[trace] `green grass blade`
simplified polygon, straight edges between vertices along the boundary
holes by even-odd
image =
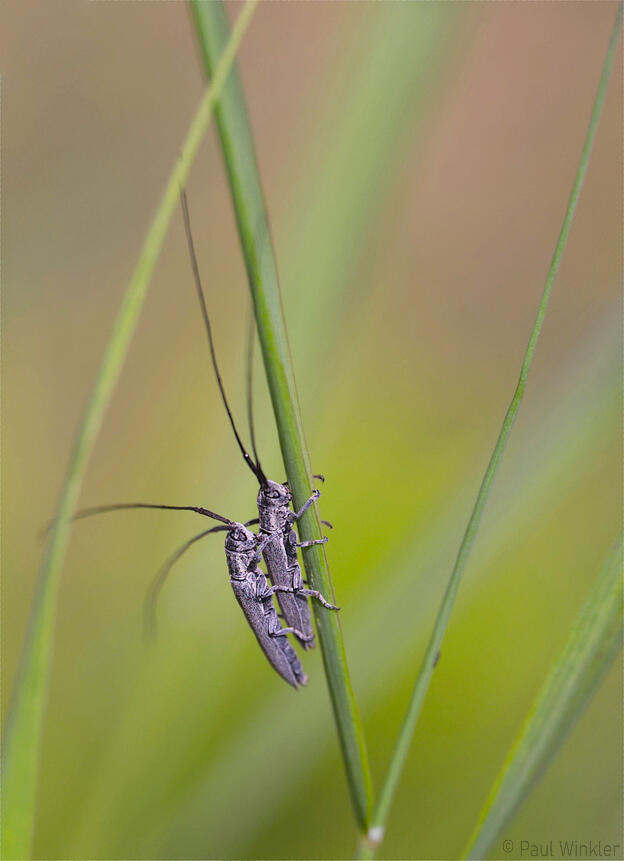
[[[622,14],[622,4],[617,9],[615,22],[606,55],[585,140],[563,223],[550,266],[535,322],[529,340],[515,391],[503,421],[501,429],[477,496],[433,629],[391,760],[368,833],[361,841],[357,858],[372,858],[381,842],[392,802],[408,753],[413,735],[437,660],[464,569],[477,533],[490,489],[522,399],[536,346],[544,320],[551,291],[565,248],[577,203],[588,166],[594,140],[605,98],[619,36]]]
[[[275,261],[270,242],[268,221],[258,172],[252,135],[241,86],[237,76],[233,73],[216,110],[217,122],[251,291],[258,331],[284,463],[296,505],[301,505],[311,492],[311,472],[300,419],[293,371],[282,308]],[[367,827],[372,795],[370,774],[362,726],[352,689],[338,616],[321,608],[314,607],[325,670],[354,809],[360,826]],[[206,73],[211,76],[228,33],[228,25],[222,3],[193,2],[192,9]],[[326,595],[334,595],[324,551],[319,546],[308,548],[304,555],[305,568],[311,584]],[[302,537],[308,541],[322,536],[317,512],[313,508],[300,520]]]
[[[528,795],[582,713],[622,646],[623,629],[622,610],[624,587],[622,576],[622,540],[610,555],[575,623],[563,651],[553,666],[497,779],[486,802],[464,858],[483,858],[488,849]]]
[[[208,126],[217,100],[232,67],[236,52],[258,0],[248,0],[216,65],[213,81],[203,97],[171,174],[144,243],[140,257],[125,294],[74,445],[57,509],[55,522],[42,564],[8,719],[3,747],[3,826],[2,845],[3,857],[16,859],[29,857],[34,828],[37,776],[48,679],[51,664],[59,577],[69,535],[69,524],[74,511],[88,460],[122,366],[171,217],[178,204],[180,186],[185,184],[189,171]]]

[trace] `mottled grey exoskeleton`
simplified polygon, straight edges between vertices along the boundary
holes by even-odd
[[[266,576],[258,567],[265,538],[258,542],[256,536],[241,523],[233,523],[227,534],[225,546],[230,582],[235,595],[261,647],[274,669],[290,684],[296,688],[307,683],[307,677],[293,647],[286,638],[288,633],[292,633],[305,642],[306,633],[291,627],[282,627],[273,602],[273,595],[283,593],[289,587],[269,586]]]
[[[259,644],[270,663],[283,679],[296,688],[307,683],[307,677],[293,647],[286,638],[291,633],[304,643],[307,638],[306,633],[291,626],[282,626],[273,601],[273,595],[294,591],[287,585],[269,585],[266,575],[258,568],[264,546],[271,540],[271,536],[257,536],[247,528],[247,524],[235,522],[203,507],[195,506],[178,506],[147,503],[122,503],[85,509],[76,513],[73,519],[80,519],[107,512],[131,509],[159,509],[194,512],[218,521],[223,524],[203,531],[184,543],[165,563],[156,575],[146,596],[145,607],[146,630],[153,631],[155,626],[155,611],[157,599],[171,568],[190,547],[203,537],[218,532],[226,532],[225,551],[230,582],[234,593]]]
[[[292,494],[287,486],[267,479],[262,469],[255,447],[251,409],[251,382],[248,374],[248,401],[252,441],[255,459],[246,451],[238,432],[228,403],[218,366],[208,311],[199,273],[199,269],[193,241],[185,192],[181,191],[181,202],[187,240],[196,289],[208,338],[212,363],[223,403],[238,446],[247,465],[258,480],[260,487],[257,499],[260,530],[269,540],[264,543],[264,556],[270,580],[279,589],[277,594],[278,600],[288,626],[303,634],[299,639],[306,650],[315,644],[308,597],[314,597],[330,610],[339,609],[328,602],[318,591],[305,588],[296,555],[296,547],[325,543],[326,538],[297,544],[293,524],[319,496],[319,492],[315,491],[298,513],[291,511]],[[285,545],[286,541],[295,548],[295,560],[288,559]]]
[[[314,634],[308,597],[314,597],[328,609],[335,610],[339,609],[328,602],[320,592],[305,587],[297,553],[298,548],[327,542],[327,538],[299,543],[293,525],[321,494],[315,491],[298,512],[290,511],[292,495],[288,486],[265,479],[265,484],[261,484],[257,499],[260,533],[269,539],[264,546],[263,553],[269,577],[274,584],[287,587],[285,591],[278,591],[277,598],[287,624],[303,633],[304,637],[299,639],[305,649],[314,648]]]

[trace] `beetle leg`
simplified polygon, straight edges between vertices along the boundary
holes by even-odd
[[[262,556],[263,551],[267,544],[276,537],[276,533],[272,533],[264,535],[260,539],[256,548],[255,554],[252,560],[253,565],[258,563]]]
[[[294,522],[299,519],[320,496],[320,491],[315,490],[310,497],[304,504],[298,512],[294,512],[289,515],[290,522]]]
[[[292,627],[285,627],[273,632],[269,631],[270,636],[276,637],[287,636],[288,634],[292,634],[296,636],[300,640],[303,642],[309,642],[314,640],[314,636],[305,636],[303,633]]]
[[[325,608],[332,610],[339,610],[340,608],[336,606],[329,603],[324,597],[320,591],[312,589],[305,588],[301,588],[295,591],[299,594],[303,594],[312,597],[316,598]]]
[[[320,539],[305,541],[297,543],[297,547],[301,548],[310,546],[323,544],[328,542],[328,537],[323,537],[325,538]]]

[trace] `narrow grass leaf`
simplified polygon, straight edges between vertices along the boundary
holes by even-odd
[[[233,73],[216,108],[216,116],[253,303],[256,321],[283,459],[296,506],[301,506],[311,493],[311,472],[300,418],[294,377],[280,295],[275,258],[271,246],[268,220],[258,172],[252,135],[241,86],[237,76]],[[314,607],[325,670],[355,814],[361,827],[367,826],[372,799],[371,781],[362,725],[351,684],[338,614]],[[228,23],[222,3],[193,2],[192,9],[206,74],[211,76],[228,35]],[[323,548],[316,546],[305,549],[304,560],[306,571],[312,586],[328,596],[334,594]],[[303,540],[320,539],[322,530],[314,505],[300,521]]]
[[[548,273],[537,315],[528,343],[514,394],[503,421],[501,429],[477,496],[433,629],[379,797],[368,833],[360,841],[357,858],[373,858],[382,840],[391,806],[407,757],[415,729],[440,651],[464,569],[477,533],[488,496],[523,396],[534,354],[546,313],[548,302],[566,245],[576,207],[589,163],[592,148],[604,102],[618,42],[623,6],[619,4],[598,87],[588,128],[563,223]]]
[[[623,629],[622,610],[624,584],[622,578],[622,540],[610,555],[575,623],[565,647],[553,666],[495,783],[481,813],[479,821],[463,858],[483,858],[493,842],[512,818],[563,743],[590,700],[622,646]]]
[[[52,658],[54,629],[60,572],[69,536],[70,520],[75,509],[88,460],[121,369],[171,217],[178,204],[180,186],[184,185],[211,118],[215,104],[228,76],[238,48],[258,0],[248,0],[216,65],[212,83],[202,98],[151,224],[138,262],[126,291],[77,435],[57,508],[55,522],[42,563],[3,742],[2,854],[6,858],[19,859],[29,857],[34,829],[37,775],[48,680]]]

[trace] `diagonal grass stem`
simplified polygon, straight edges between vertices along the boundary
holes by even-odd
[[[535,350],[545,317],[549,299],[567,242],[572,222],[586,173],[613,65],[622,20],[622,5],[618,4],[614,26],[607,50],[588,128],[562,226],[551,263],[534,325],[529,339],[516,388],[503,421],[502,426],[478,493],[433,629],[410,700],[408,707],[372,819],[368,834],[361,839],[357,854],[358,858],[373,858],[382,840],[393,799],[405,764],[415,729],[437,660],[463,573],[478,530],[485,505],[524,393]]]
[[[179,190],[184,184],[209,124],[218,98],[226,82],[239,46],[259,0],[247,0],[216,65],[212,83],[206,90],[169,178],[146,238],[137,264],[126,291],[75,441],[57,508],[54,522],[41,567],[3,741],[3,822],[2,845],[3,857],[17,859],[29,857],[34,829],[37,777],[48,680],[52,659],[55,620],[60,572],[69,538],[70,520],[75,509],[89,457],[121,370],[172,215],[179,202]]]
[[[216,109],[216,117],[253,303],[256,322],[284,463],[296,506],[300,507],[311,493],[311,471],[300,418],[293,370],[281,301],[275,259],[271,245],[268,219],[258,171],[252,134],[242,89],[237,75],[233,72]],[[355,815],[361,828],[367,828],[372,796],[371,781],[362,725],[351,684],[338,616],[316,606],[314,609],[326,676]],[[216,61],[228,37],[228,23],[222,3],[193,2],[191,7],[206,74],[212,77],[216,68]],[[322,546],[308,547],[304,553],[305,569],[312,586],[328,596],[334,595],[329,570]],[[318,513],[313,505],[299,522],[303,540],[319,539],[322,535]]]
[[[469,845],[461,858],[483,858],[528,795],[558,751],[587,705],[622,647],[623,627],[622,608],[624,583],[622,579],[622,538],[609,556],[575,622],[563,651],[553,665],[498,776],[486,801]]]

